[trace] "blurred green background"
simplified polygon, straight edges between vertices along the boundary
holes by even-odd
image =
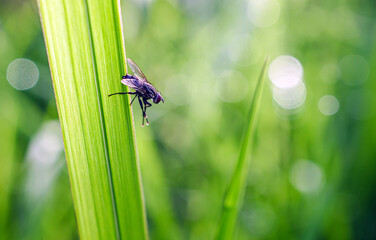
[[[123,0],[123,17],[127,56],[137,63],[151,82],[160,90],[167,102],[148,109],[151,126],[141,128],[141,113],[137,105],[133,107],[151,239],[211,239],[215,233],[221,210],[222,199],[237,159],[246,115],[258,75],[264,58],[269,55],[272,61],[262,99],[245,197],[238,220],[235,239],[376,239],[376,81],[376,2],[372,0],[357,1],[261,0],[210,1],[190,0]],[[68,176],[54,95],[36,2],[32,0],[1,0],[0,5],[0,231],[0,239],[78,239]]]

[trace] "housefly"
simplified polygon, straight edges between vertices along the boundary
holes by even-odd
[[[144,120],[146,120],[146,124],[149,125],[149,122],[146,113],[146,108],[150,107],[153,105],[147,100],[151,99],[157,105],[161,100],[164,104],[164,100],[160,93],[155,89],[153,85],[148,82],[145,76],[137,65],[132,60],[128,58],[127,61],[134,75],[127,74],[123,76],[121,82],[125,85],[136,91],[134,92],[121,92],[115,93],[108,95],[109,97],[113,95],[120,94],[128,94],[135,95],[130,104],[130,106],[137,97],[142,111],[143,120],[142,121],[142,126],[144,126]]]

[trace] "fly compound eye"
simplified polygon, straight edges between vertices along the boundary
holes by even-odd
[[[160,93],[156,93],[158,94],[154,97],[153,102],[157,104],[161,101],[162,97],[161,97]]]

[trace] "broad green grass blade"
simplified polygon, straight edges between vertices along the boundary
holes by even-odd
[[[264,63],[258,81],[247,117],[247,124],[243,138],[238,161],[229,186],[228,187],[224,197],[222,213],[219,224],[216,239],[224,240],[233,239],[234,230],[245,187],[246,187],[246,180],[250,158],[250,153],[255,127],[256,117],[261,99],[261,95],[264,82],[264,77],[268,60],[268,57]]]
[[[125,74],[125,55],[118,1],[83,0],[39,0],[40,13],[50,65],[61,126],[65,145],[65,149],[79,231],[81,239],[147,239],[146,221],[138,159],[136,151],[135,138],[133,119],[128,101],[126,97],[108,98],[107,94],[127,90],[119,84],[121,76]]]

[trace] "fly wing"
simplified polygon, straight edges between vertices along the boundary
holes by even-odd
[[[148,82],[145,76],[137,65],[129,58],[127,60],[129,65],[132,70],[133,74],[142,81],[147,82]]]
[[[125,75],[121,81],[123,84],[143,94],[145,94],[145,90],[143,86],[145,84],[138,78],[127,74],[126,77]]]

